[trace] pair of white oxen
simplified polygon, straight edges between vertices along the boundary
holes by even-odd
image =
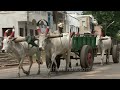
[[[26,40],[25,42],[25,37],[19,37],[13,38],[12,36],[14,35],[15,31],[14,27],[10,36],[7,36],[8,30],[6,30],[4,34],[4,38],[2,42],[3,44],[2,50],[3,54],[5,52],[11,53],[11,51],[13,55],[18,59],[19,63],[18,69],[19,67],[18,74],[19,78],[20,76],[20,69],[22,69],[25,74],[28,75],[30,74],[30,70],[33,62],[33,55],[36,54],[36,58],[37,58],[36,60],[38,64],[38,70],[37,74],[40,74],[40,64],[42,63],[41,56],[41,49],[44,49],[46,52],[46,61],[48,62],[52,61],[53,62],[49,64],[51,65],[46,66],[49,68],[47,69],[51,69],[51,67],[53,63],[55,63],[57,67],[56,61],[55,59],[57,55],[62,54],[64,54],[62,55],[68,57],[68,54],[66,55],[67,52],[70,51],[69,46],[68,48],[69,39],[69,35],[68,33],[64,33],[63,32],[63,37],[60,38],[59,36],[59,35],[62,36],[56,32],[56,34],[50,33],[49,32],[49,27],[47,27],[46,31],[47,32],[43,34],[40,32],[40,28],[37,30],[39,34],[37,38],[39,39],[39,47],[33,46],[33,48],[31,44],[30,46]],[[30,65],[28,71],[25,71],[22,64],[23,64],[23,62],[26,56],[28,56],[30,61]],[[35,41],[36,44],[38,44],[38,41]],[[59,38],[53,38],[57,36],[58,36]],[[67,61],[67,65],[66,67],[68,67],[68,62]],[[66,58],[66,62],[67,60],[68,61],[68,58]],[[56,66],[56,71],[57,69],[57,68]]]
[[[60,34],[56,32],[55,34],[49,32],[49,27],[47,27],[45,35],[40,32],[40,27],[38,30],[39,34],[37,38],[39,39],[39,42],[37,41],[35,41],[36,44],[39,43],[39,48],[31,45],[29,47],[27,42],[26,42],[24,37],[17,37],[16,39],[11,36],[13,36],[15,31],[13,27],[13,29],[12,34],[10,36],[6,36],[6,34],[8,31],[9,30],[5,31],[3,42],[3,45],[2,52],[8,52],[8,53],[12,51],[12,55],[13,54],[15,55],[19,62],[19,64],[18,69],[19,67],[18,74],[19,78],[20,76],[20,69],[22,69],[25,74],[28,75],[30,74],[30,70],[33,62],[33,58],[32,58],[35,53],[36,55],[36,60],[38,64],[38,70],[37,74],[40,74],[40,64],[42,63],[41,56],[41,49],[44,49],[46,53],[46,62],[52,62],[47,65],[47,67],[50,74],[51,68],[52,70],[52,65],[53,63],[57,66],[56,60],[55,59],[57,55],[62,55],[66,60],[66,69],[69,68],[69,63],[71,63],[70,57],[71,49],[71,42],[72,38],[71,38],[69,33],[62,33],[62,36],[59,36]],[[96,41],[96,45],[100,48],[102,57],[101,58],[101,64],[103,64],[103,62],[105,50],[109,50],[108,51],[110,55],[111,44],[112,44],[111,38],[107,36],[103,37],[102,37],[96,33],[97,36]],[[30,65],[28,71],[25,71],[22,64],[26,56],[28,56],[30,61]],[[58,71],[58,68],[60,67],[56,67],[56,71]],[[20,42],[19,40],[22,38],[22,39]],[[108,56],[108,61],[109,59],[109,54]],[[58,38],[53,38],[56,37]]]

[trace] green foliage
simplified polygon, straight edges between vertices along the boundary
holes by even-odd
[[[98,24],[102,25],[103,26],[103,30],[107,31],[106,32],[106,36],[107,34],[113,36],[111,37],[119,38],[117,35],[119,29],[120,31],[120,11],[83,11],[83,15],[90,14],[92,14],[98,22]],[[106,27],[113,21],[116,21],[108,28]]]

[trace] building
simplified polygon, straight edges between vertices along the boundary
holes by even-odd
[[[72,13],[67,13],[66,18],[67,16],[66,23],[66,32],[69,32],[69,30],[73,32],[73,31],[77,34],[79,31],[79,34],[82,34],[90,32],[92,33],[94,29],[94,23],[92,23],[96,21],[95,20],[93,16],[91,15],[82,15],[78,13],[74,12],[70,12]]]
[[[93,16],[91,15],[78,15],[78,19],[80,20],[80,34],[83,34],[89,32],[93,32],[94,28],[93,21],[95,20]]]
[[[72,33],[73,32],[77,33],[79,30],[80,24],[80,20],[78,19],[77,18],[79,14],[75,12],[73,13],[67,13],[66,18],[66,32],[69,32],[69,29]]]
[[[57,25],[60,21],[61,22],[65,23],[65,15],[66,11],[53,11],[53,31],[57,30],[58,29]],[[66,29],[65,28],[64,26],[64,31],[63,31],[64,33]]]
[[[15,36],[27,36],[28,34],[33,35],[37,35],[36,30],[36,24],[40,19],[44,19],[49,22],[50,26],[50,29],[53,29],[53,18],[52,11],[0,11],[0,21],[1,19],[0,24],[0,37],[2,37],[3,36],[6,29],[11,29],[14,25],[15,29]],[[44,26],[43,28],[45,29]]]

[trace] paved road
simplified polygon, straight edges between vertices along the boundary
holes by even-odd
[[[0,79],[120,79],[120,63],[116,64],[114,64],[112,60],[112,56],[110,56],[110,64],[108,65],[101,66],[99,62],[100,62],[100,57],[95,57],[94,66],[93,65],[93,70],[89,72],[76,71],[77,72],[73,71],[75,72],[64,72],[65,65],[65,61],[62,60],[61,65],[60,71],[57,75],[54,73],[51,74],[51,77],[48,77],[47,72],[46,66],[45,63],[41,66],[41,73],[40,75],[36,75],[37,71],[37,64],[35,63],[31,69],[31,73],[30,76],[27,76],[21,72],[21,78],[19,78],[17,77],[17,73],[18,69],[17,68],[13,68],[0,70]],[[74,60],[72,60],[72,65],[75,71],[75,69],[78,68],[80,69],[80,66],[76,67],[75,65],[76,61]],[[28,67],[28,66],[24,66],[26,70]]]

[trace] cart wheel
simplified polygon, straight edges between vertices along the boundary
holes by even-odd
[[[115,63],[119,63],[119,50],[117,45],[114,45],[112,49],[112,54],[113,62]]]
[[[85,44],[82,48],[80,56],[81,60],[80,58],[80,62],[82,69],[89,70],[91,70],[93,65],[94,58],[93,51],[91,47],[92,46],[86,45]]]

